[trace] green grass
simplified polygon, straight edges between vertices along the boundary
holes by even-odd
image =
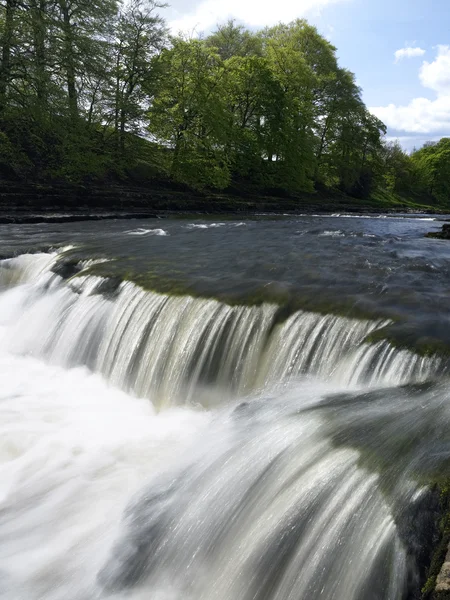
[[[430,212],[450,210],[450,207],[446,207],[441,205],[433,205],[416,198],[408,198],[402,197],[386,189],[379,189],[372,194],[369,200],[381,208],[390,209],[399,209],[403,208],[408,211],[415,210],[422,212]]]

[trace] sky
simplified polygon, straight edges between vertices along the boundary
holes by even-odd
[[[411,150],[429,140],[436,140],[450,135],[450,0],[176,0],[169,0],[171,6],[163,11],[172,31],[176,33],[182,31],[191,35],[210,32],[219,24],[232,17],[252,30],[282,22],[288,22],[296,18],[305,18],[336,46],[340,65],[353,71],[363,91],[363,99],[372,112],[388,126],[388,137],[399,140],[405,149]]]

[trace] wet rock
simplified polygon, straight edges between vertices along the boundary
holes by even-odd
[[[438,576],[436,580],[436,587],[435,589],[436,593],[450,591],[450,545],[447,553],[444,564],[442,566]]]
[[[111,277],[109,278],[105,278],[98,286],[94,292],[96,294],[100,294],[110,299],[114,298],[117,294],[122,281],[121,277]]]
[[[82,269],[82,267],[78,260],[70,261],[61,261],[56,262],[52,268],[53,273],[60,276],[64,279],[69,279],[74,276],[78,274]]]
[[[439,232],[432,232],[428,233],[426,237],[438,239],[441,239],[450,240],[450,224],[444,224],[441,231]]]

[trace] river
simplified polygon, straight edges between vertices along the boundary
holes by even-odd
[[[450,339],[450,243],[424,237],[442,225],[433,216],[259,216],[249,219],[189,218],[0,226],[0,599],[5,600],[404,600],[420,597],[424,563],[430,551],[438,501],[429,484],[450,474],[450,401],[448,387]]]

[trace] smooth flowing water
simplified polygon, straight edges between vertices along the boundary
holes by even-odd
[[[0,309],[0,598],[7,600],[294,600],[302,599],[373,600],[418,598],[425,560],[430,551],[438,502],[429,483],[449,475],[450,441],[449,352],[450,244],[425,238],[423,233],[439,226],[432,218],[309,217],[216,220],[188,219],[1,227]]]

